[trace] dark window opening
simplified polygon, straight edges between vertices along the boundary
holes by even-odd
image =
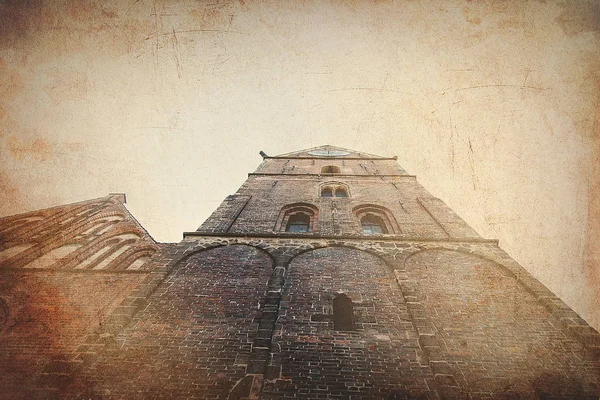
[[[345,189],[339,188],[338,187],[335,191],[335,197],[348,197],[348,195]]]
[[[355,329],[353,306],[352,300],[348,296],[344,294],[338,294],[333,300],[333,315],[334,329],[341,331],[350,331]]]
[[[321,193],[321,197],[333,197],[333,193],[331,188],[324,188]]]
[[[324,174],[339,174],[340,172],[340,171],[339,167],[335,166],[323,166],[321,170],[321,173]]]
[[[384,222],[382,218],[376,215],[369,213],[361,219],[362,233],[367,234],[386,234],[388,233]]]
[[[290,216],[286,228],[286,232],[308,232],[310,224],[310,217],[303,213],[298,213]]]

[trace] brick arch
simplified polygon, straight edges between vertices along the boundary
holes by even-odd
[[[361,387],[359,398],[409,398],[405,388],[411,385],[411,398],[419,398],[431,390],[423,382],[433,376],[426,366],[411,370],[410,366],[419,363],[423,353],[416,340],[416,332],[409,314],[403,292],[396,282],[392,267],[383,255],[376,251],[340,243],[329,243],[325,245],[300,249],[288,263],[285,279],[282,285],[282,302],[274,330],[278,334],[273,337],[273,359],[278,361],[282,376],[286,378],[265,384],[265,390],[276,399],[289,391],[308,390],[317,385],[332,391],[344,398],[356,395],[351,386]],[[336,329],[333,300],[342,292],[352,301],[354,320],[351,329]],[[365,368],[372,374],[361,373]]]
[[[399,259],[397,258],[399,265],[402,265],[404,271],[406,270],[406,266],[409,261],[414,257],[426,252],[437,251],[455,252],[456,253],[473,256],[483,260],[491,262],[495,264],[500,267],[503,273],[511,276],[516,279],[518,279],[514,272],[504,265],[499,261],[485,254],[485,253],[470,249],[469,250],[461,248],[449,248],[441,246],[431,246],[433,247],[421,248],[416,250],[408,254],[404,253]]]
[[[465,397],[485,390],[492,397],[507,395],[510,399],[534,396],[535,385],[539,385],[539,377],[548,374],[557,374],[566,377],[570,386],[591,361],[590,353],[585,354],[583,344],[576,344],[569,332],[565,331],[559,320],[520,276],[510,268],[488,257],[467,250],[437,247],[417,250],[406,257],[403,264],[405,271],[399,285],[412,293],[413,300],[408,309],[422,321],[418,327],[420,344],[426,350],[440,393],[444,396],[449,387],[454,385]],[[599,378],[592,373],[580,376],[590,385]],[[490,373],[498,368],[506,372],[501,377]],[[423,257],[423,264],[417,265],[418,257]],[[577,391],[576,385],[567,389]],[[559,398],[575,398],[568,395]]]
[[[364,217],[370,214],[380,219],[384,225],[385,229],[388,231],[383,234],[397,234],[402,232],[397,222],[393,213],[387,207],[371,203],[366,203],[355,206],[352,210],[352,214],[357,218],[359,227],[361,227],[361,222]]]
[[[188,252],[184,253],[181,257],[173,259],[167,266],[168,270],[172,271],[174,267],[186,261],[191,257],[195,255],[206,251],[223,247],[239,245],[244,246],[250,247],[258,250],[269,257],[272,267],[275,268],[276,263],[276,259],[270,252],[263,248],[259,245],[255,245],[238,241],[231,241],[233,242],[218,243],[204,244],[199,248],[194,248]]]
[[[145,237],[145,232],[141,231],[138,227],[132,224],[123,224],[118,221],[112,223],[112,225],[110,221],[106,224],[111,224],[111,228],[92,241],[90,245],[94,245],[109,240],[109,239],[123,235],[131,234],[137,236],[137,240],[141,240]]]
[[[125,229],[112,229],[108,231],[109,233],[103,234],[88,245],[77,254],[76,258],[81,262],[85,261],[88,258],[93,256],[100,251],[108,247],[113,248],[106,255],[110,254],[118,249],[115,246],[119,247],[124,244],[130,244],[139,243],[143,237],[143,234],[137,230],[127,226]],[[132,235],[137,238],[126,238],[125,235]],[[92,264],[96,264],[95,260]],[[100,257],[104,259],[104,256]]]
[[[92,222],[100,219],[114,216],[118,216],[122,218],[121,220],[126,220],[127,218],[125,214],[125,213],[120,210],[111,210],[102,212],[102,209],[101,211],[87,219],[88,222]]]
[[[83,225],[77,229],[78,234],[87,235],[95,235],[109,227],[119,224],[123,220],[109,221],[104,221],[103,219],[99,219]]]
[[[341,189],[345,191],[347,196],[345,197],[352,197],[348,186],[346,183],[339,181],[325,181],[327,182],[320,183],[318,187],[318,197],[323,197],[322,194],[325,189],[328,189],[332,191],[332,198],[336,199],[345,198],[343,197],[336,197],[335,194],[336,190]]]
[[[367,253],[380,259],[391,272],[395,269],[393,261],[390,254],[371,248],[366,248],[363,246],[356,245],[352,243],[328,243],[324,244],[313,244],[301,247],[291,256],[283,262],[283,266],[287,269],[292,262],[299,256],[308,252],[320,249],[334,247],[347,248]]]
[[[286,231],[287,224],[290,216],[299,213],[305,214],[309,219],[309,225],[308,232],[314,232],[317,230],[319,217],[319,209],[316,205],[306,202],[298,202],[296,203],[286,204],[281,209],[274,228],[272,229],[276,232],[282,232]]]
[[[267,252],[255,246],[237,243],[227,244],[214,242],[200,249],[196,248],[174,261],[176,265],[151,293],[135,317],[141,323],[129,325],[120,332],[125,341],[118,354],[106,354],[101,362],[117,371],[98,383],[94,390],[99,393],[106,389],[116,396],[124,398],[157,396],[161,397],[221,399],[226,398],[236,382],[244,378],[255,338],[259,329],[255,321],[261,310],[258,305],[267,289],[267,282],[272,270],[266,264],[272,260]],[[172,385],[173,365],[179,378],[186,380],[187,385]],[[168,338],[171,351],[166,353],[159,337]],[[130,364],[122,363],[123,358],[136,361]]]
[[[151,257],[158,251],[157,246],[153,245],[145,244],[140,244],[137,246],[134,244],[131,248],[127,250],[109,263],[106,267],[106,269],[114,269],[125,270],[129,268],[134,262],[140,258],[145,257]]]

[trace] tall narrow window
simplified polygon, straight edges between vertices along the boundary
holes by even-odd
[[[381,234],[388,233],[384,223],[381,217],[369,213],[361,219],[362,233],[367,234]]]
[[[308,232],[310,225],[310,217],[303,213],[297,213],[289,217],[286,229],[287,232]]]
[[[323,166],[321,170],[321,173],[324,174],[339,174],[340,172],[340,168],[336,166]]]
[[[352,300],[346,295],[342,293],[336,296],[333,300],[333,315],[334,329],[341,331],[350,331],[355,329],[353,306]]]

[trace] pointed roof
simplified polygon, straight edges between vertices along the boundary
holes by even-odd
[[[263,158],[339,158],[384,159],[397,159],[397,157],[384,157],[335,146],[325,145],[316,147],[271,157],[267,156]]]
[[[154,239],[126,207],[126,197],[124,193],[109,193],[108,196],[55,206],[2,217],[0,217],[0,228],[9,227],[16,222],[30,219],[32,222],[39,221],[39,226],[46,225],[58,226],[60,221],[72,219],[71,224],[80,222],[95,215],[108,214],[115,212],[122,214],[125,222],[130,222],[136,225],[138,229],[146,234],[151,242],[156,243]],[[88,210],[94,214],[86,215],[80,212],[84,210]],[[7,239],[0,234],[0,242]],[[14,233],[19,233],[16,229]]]

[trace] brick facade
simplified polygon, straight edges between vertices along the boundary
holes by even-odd
[[[116,196],[0,220],[0,275],[0,338],[1,398],[65,398],[334,399],[597,399],[600,395],[600,335],[498,247],[497,241],[483,239],[442,202],[433,196],[391,159],[326,146],[276,157],[267,157],[236,193],[229,196],[196,232],[186,232],[180,244],[156,245],[122,206],[123,199]]]

